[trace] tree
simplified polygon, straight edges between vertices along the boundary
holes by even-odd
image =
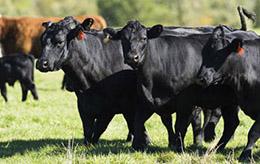
[[[260,27],[260,0],[256,0],[255,3],[254,10],[255,14],[256,12],[257,18],[255,26],[257,27]]]
[[[170,9],[164,4],[157,0],[108,0],[98,0],[97,2],[100,14],[105,17],[109,24],[115,26],[123,26],[128,21],[134,19],[140,20],[143,23],[147,25],[151,25],[157,23],[173,22],[173,17],[172,17]]]

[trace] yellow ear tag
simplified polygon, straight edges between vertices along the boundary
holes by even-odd
[[[104,43],[108,43],[110,40],[110,39],[109,35],[106,35],[103,40]]]

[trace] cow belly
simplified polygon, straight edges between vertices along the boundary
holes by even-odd
[[[260,87],[259,83],[255,83],[255,85],[243,85],[240,90],[235,94],[237,94],[239,106],[241,107],[245,114],[246,114],[252,118],[252,119],[256,119],[260,113],[260,99],[259,101],[260,95]]]
[[[217,86],[212,86],[205,89],[200,89],[202,90],[197,96],[196,94],[197,100],[197,104],[195,105],[199,105],[199,106],[211,109],[214,109],[221,106],[233,105],[237,104],[237,98],[234,91],[229,87],[228,86],[216,85]]]
[[[134,112],[134,108],[136,103],[135,98],[136,100],[136,95],[135,97],[132,95],[127,93],[123,94],[113,95],[114,94],[109,95],[104,93],[104,94],[95,93],[93,94],[89,94],[84,97],[84,107],[86,111],[86,112],[91,113],[96,115],[105,114],[103,115],[116,114],[125,113]]]

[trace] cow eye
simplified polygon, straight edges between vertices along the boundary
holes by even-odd
[[[148,38],[145,37],[141,38],[141,41],[146,41],[146,39]]]
[[[62,45],[64,43],[61,41],[57,41],[57,45]]]

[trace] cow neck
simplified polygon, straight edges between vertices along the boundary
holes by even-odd
[[[185,88],[189,86],[195,82],[195,78],[198,72],[202,62],[202,58],[198,56],[191,56],[192,51],[186,55],[185,52],[178,52],[178,48],[181,43],[176,44],[173,42],[174,44],[165,45],[164,43],[157,39],[153,39],[148,43],[143,65],[140,67],[138,80],[141,80],[143,91],[146,95],[147,99],[153,98],[155,104],[163,104],[169,101],[172,96],[176,95]],[[160,100],[158,101],[163,103],[156,103],[157,100]],[[160,92],[160,90],[164,90],[164,92]],[[178,40],[172,40],[175,41],[180,41]],[[199,47],[194,47],[194,49]],[[169,48],[168,50],[164,48]]]
[[[115,71],[110,68],[114,67],[110,64],[112,54],[108,54],[102,49],[104,48],[102,44],[99,39],[93,38],[97,36],[91,36],[87,35],[87,37],[85,40],[81,41],[75,39],[71,42],[71,46],[69,46],[74,48],[69,48],[69,54],[70,58],[69,59],[63,67],[64,72],[74,81],[81,86],[80,89],[85,90],[87,89],[101,80],[115,72]]]

